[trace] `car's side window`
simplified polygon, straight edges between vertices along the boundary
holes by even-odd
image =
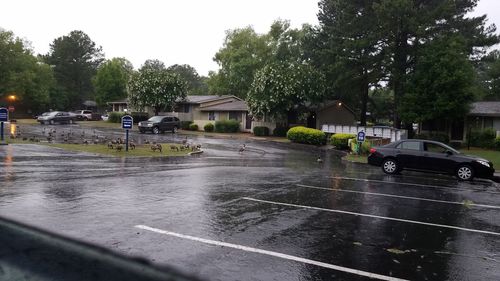
[[[420,142],[410,141],[406,141],[401,143],[395,148],[401,149],[410,150],[420,150]]]
[[[434,143],[426,143],[428,142],[424,143],[424,150],[429,152],[438,153],[446,153],[447,149],[444,147]]]
[[[166,122],[172,122],[172,117],[166,117],[168,118],[164,118],[163,121]]]

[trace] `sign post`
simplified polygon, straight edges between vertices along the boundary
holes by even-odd
[[[0,144],[7,144],[5,143],[4,134],[4,122],[7,122],[8,120],[8,112],[9,112],[7,108],[2,108],[4,107],[0,108]]]
[[[362,145],[365,140],[365,132],[362,130],[357,133],[357,151],[358,155],[360,153],[360,149]]]
[[[126,146],[126,150],[128,153],[129,141],[129,129],[130,131],[133,127],[133,117],[129,115],[126,115],[121,118],[122,128],[126,130],[126,137],[125,142]]]

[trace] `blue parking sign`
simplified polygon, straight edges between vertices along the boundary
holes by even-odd
[[[133,117],[129,115],[126,115],[122,117],[122,128],[125,129],[132,129],[133,125]]]
[[[0,108],[0,122],[4,122],[8,121],[8,109],[6,108]]]
[[[364,142],[365,138],[365,133],[364,131],[360,131],[359,133],[358,131],[357,138],[357,142]]]

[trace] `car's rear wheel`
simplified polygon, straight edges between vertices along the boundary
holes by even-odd
[[[172,134],[173,132],[174,134],[178,132],[178,130],[177,126],[174,126],[172,130]]]
[[[88,121],[88,119],[89,118],[85,117],[84,116],[83,121]]]
[[[160,132],[160,131],[159,127],[155,126],[152,130],[153,134],[159,134]]]
[[[474,175],[474,171],[472,167],[468,165],[461,165],[457,168],[456,175],[459,180],[468,181],[473,179]]]
[[[385,159],[382,164],[382,169],[384,173],[389,174],[395,174],[399,172],[400,170],[399,166],[396,160],[391,158],[387,159]]]

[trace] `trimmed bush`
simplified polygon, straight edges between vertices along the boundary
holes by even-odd
[[[134,123],[139,123],[137,122],[145,121],[149,119],[149,114],[146,112],[133,112],[130,114],[133,118]]]
[[[109,112],[108,122],[115,123],[121,123],[121,118],[126,114],[123,112],[111,112],[110,114]]]
[[[332,135],[330,138],[330,143],[338,149],[342,149],[344,150],[349,148],[348,141],[350,139],[355,139],[356,137],[356,135],[352,134],[339,133]]]
[[[223,120],[219,121],[216,121],[215,124],[215,132],[222,133],[235,133],[239,131],[240,123],[239,121],[235,120]]]
[[[368,155],[370,150],[371,149],[373,145],[370,141],[366,140],[361,144],[361,146],[358,151],[355,151],[355,146],[358,145],[357,139],[355,138],[351,140],[351,149],[352,151],[357,153],[359,152],[359,155]]]
[[[181,129],[185,130],[189,130],[190,129],[190,125],[193,124],[193,121],[181,121],[180,123]]]
[[[213,123],[207,123],[204,127],[204,131],[208,132],[212,132],[214,131],[214,127]]]
[[[294,127],[287,131],[287,137],[290,141],[298,143],[310,144],[317,145],[321,145],[325,143],[326,137],[325,133],[320,130],[298,126],[299,127]]]
[[[475,147],[486,148],[491,148],[489,149],[496,147],[496,134],[495,130],[491,129],[487,129],[480,131],[472,131],[469,136],[470,145]]]
[[[496,150],[500,150],[500,137],[496,137],[498,138],[495,138],[494,143],[494,147]]]
[[[255,136],[269,136],[269,128],[264,126],[256,126],[258,127],[254,127],[253,132]]]
[[[412,137],[415,139],[431,140],[440,142],[445,143],[449,143],[449,137],[447,134],[443,133],[435,132],[436,133],[424,134],[416,134]]]
[[[193,131],[197,131],[198,129],[198,125],[193,123],[194,124],[190,124],[189,126],[189,130]]]
[[[273,131],[273,136],[280,137],[286,137],[287,135],[287,133],[289,129],[289,127],[276,127]]]

